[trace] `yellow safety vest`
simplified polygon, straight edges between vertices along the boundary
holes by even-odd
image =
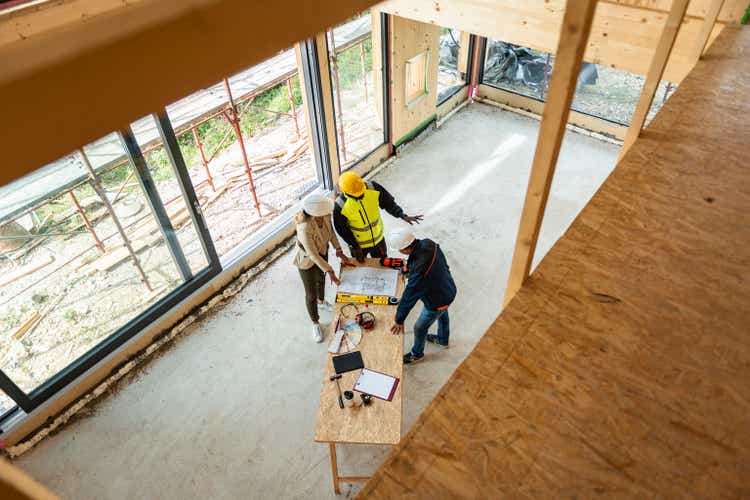
[[[380,214],[379,198],[380,192],[370,188],[369,184],[362,198],[357,199],[344,194],[346,201],[341,205],[340,199],[336,201],[341,207],[341,213],[346,217],[349,226],[360,248],[368,248],[373,247],[380,243],[384,237],[384,226]]]

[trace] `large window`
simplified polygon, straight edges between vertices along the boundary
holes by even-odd
[[[643,76],[595,64],[584,62],[577,83],[572,109],[618,123],[628,125],[631,120],[644,83]],[[548,90],[549,80],[554,64],[554,55],[500,41],[487,40],[482,82],[506,90],[544,101]],[[658,90],[649,114],[649,119],[659,110],[676,86],[663,80]]]
[[[305,194],[320,184],[320,176],[310,146],[306,115],[303,108],[295,51],[290,48],[263,62],[176,102],[166,109],[176,131],[190,176],[200,199],[205,200],[204,215],[220,257],[247,240],[261,228],[278,217]],[[162,156],[155,161],[165,161]]]
[[[290,221],[294,204],[304,195],[322,184],[331,187],[330,163],[323,144],[320,77],[315,44],[300,42],[300,57],[303,67],[298,69],[295,49],[283,51],[268,60],[172,104],[160,114],[144,118],[0,188],[0,421],[17,407],[30,412],[222,270],[221,257],[236,249],[238,257],[253,247],[239,245],[250,240],[260,228],[285,214]],[[300,70],[307,82],[305,100],[314,114],[309,118],[302,104]],[[378,140],[383,141],[382,120]],[[368,89],[372,97],[372,77]]]
[[[466,32],[442,27],[440,37],[437,86],[439,104],[453,95],[467,84],[467,77],[469,70],[470,34]]]
[[[381,145],[386,141],[384,116],[383,57],[384,45],[382,39],[372,39],[382,35],[382,30],[372,30],[372,23],[382,23],[379,16],[371,17],[370,13],[366,12],[334,28],[328,30],[328,41],[329,63],[334,105],[339,160],[342,170],[347,169]],[[373,52],[374,48],[381,51],[375,58]]]
[[[28,412],[157,317],[162,309],[179,300],[218,271],[218,263],[204,227],[191,185],[180,174],[180,150],[165,152],[163,141],[175,139],[165,116],[143,118],[121,133],[111,134],[0,189],[0,311],[0,415],[18,405]]]

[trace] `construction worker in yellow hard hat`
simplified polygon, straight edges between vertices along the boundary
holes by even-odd
[[[333,213],[334,226],[338,234],[349,245],[352,255],[360,262],[364,261],[365,256],[378,257],[387,257],[387,247],[384,236],[384,227],[380,212],[381,208],[394,217],[399,218],[410,224],[419,223],[422,219],[423,215],[409,216],[405,215],[403,210],[395,201],[393,196],[377,182],[366,182],[359,176],[352,172],[344,172],[339,179],[339,186],[342,193],[337,197]]]

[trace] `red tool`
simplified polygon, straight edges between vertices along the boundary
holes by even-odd
[[[407,271],[406,263],[404,259],[399,258],[387,257],[381,257],[380,262],[381,266],[390,268],[399,269],[404,275]]]

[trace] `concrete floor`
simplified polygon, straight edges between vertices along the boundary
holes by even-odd
[[[312,342],[298,275],[288,252],[225,306],[181,337],[170,351],[147,365],[138,378],[96,406],[93,414],[72,424],[17,460],[17,464],[65,499],[329,498],[333,496],[327,446],[312,441],[326,346]],[[481,104],[473,104],[458,113],[440,129],[409,149],[375,178],[389,188],[409,214],[426,213],[418,233],[442,243],[460,291],[451,311],[452,334],[450,350],[428,353],[428,361],[405,370],[404,432],[499,313],[540,122]],[[618,147],[569,131],[564,143],[539,244],[537,259],[549,250],[613,168]],[[344,476],[372,473],[388,454],[387,447],[339,446],[339,465]],[[343,485],[343,496],[354,495],[360,486]],[[413,335],[406,333],[405,347],[410,348]],[[416,313],[412,313],[406,329],[410,332]],[[394,227],[394,220],[386,218],[387,227]]]

